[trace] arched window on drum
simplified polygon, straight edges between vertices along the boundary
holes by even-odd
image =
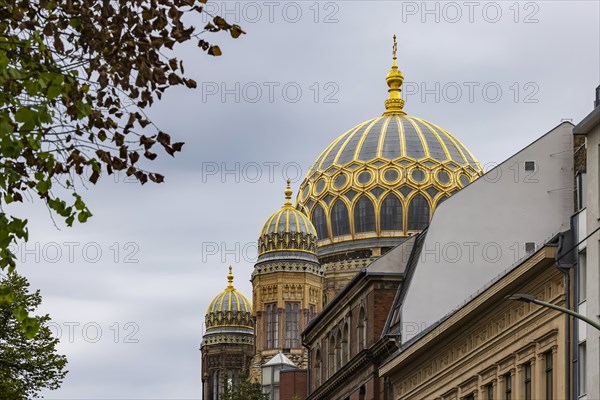
[[[380,210],[380,225],[382,231],[403,231],[403,221],[402,204],[399,198],[393,194],[388,194],[382,203]]]
[[[332,208],[331,213],[331,224],[332,232],[333,236],[339,236],[343,235],[350,234],[349,216],[347,207],[342,200],[337,200]]]
[[[327,223],[325,213],[321,205],[317,205],[314,210],[312,214],[312,222],[315,228],[317,233],[318,239],[325,239],[329,237],[327,230]]]
[[[429,224],[430,212],[430,207],[428,202],[426,198],[421,194],[417,194],[411,199],[408,209],[408,223],[407,230],[422,230],[426,228]]]
[[[363,195],[358,201],[354,207],[354,217],[355,231],[356,233],[369,232],[374,232],[376,228],[375,225],[375,212],[373,204],[369,198]]]

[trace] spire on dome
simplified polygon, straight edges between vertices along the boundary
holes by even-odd
[[[386,110],[383,114],[383,116],[394,115],[405,115],[407,114],[403,111],[404,101],[401,97],[401,90],[400,88],[403,82],[403,75],[397,66],[397,49],[396,34],[393,37],[393,49],[392,53],[393,57],[393,65],[386,77],[386,82],[388,86],[389,98],[384,102]]]
[[[285,198],[286,200],[284,206],[292,206],[291,200],[292,194],[293,193],[291,189],[290,182],[291,182],[290,179],[288,179],[286,188],[284,192]]]
[[[234,276],[232,272],[232,267],[230,264],[229,268],[229,272],[227,276],[228,282],[228,289],[234,289],[233,286],[233,282]]]

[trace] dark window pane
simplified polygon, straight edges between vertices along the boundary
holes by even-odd
[[[408,230],[422,230],[426,228],[429,222],[429,205],[427,201],[421,194],[416,194],[418,195],[414,196],[410,203],[408,211]]]
[[[332,232],[333,236],[338,236],[348,234],[350,234],[349,217],[347,208],[344,202],[338,199],[334,205],[331,212],[331,224]]]
[[[324,212],[323,208],[318,204],[312,214],[312,222],[317,232],[318,239],[325,239],[329,237],[327,230],[327,223]]]
[[[424,180],[425,176],[424,171],[420,169],[414,169],[411,174],[412,179],[418,182],[420,182]]]
[[[396,181],[398,178],[398,171],[397,171],[393,169],[389,169],[384,172],[384,179],[389,182],[391,183]]]
[[[363,195],[359,200],[355,206],[354,211],[354,216],[355,230],[357,233],[362,232],[370,232],[375,231],[375,212],[374,207],[370,199]]]
[[[360,184],[367,184],[371,179],[371,173],[368,171],[364,171],[359,174],[357,179]]]
[[[448,184],[450,181],[450,176],[447,171],[442,170],[437,173],[437,177],[439,181],[443,184]]]
[[[381,207],[380,214],[380,222],[382,230],[403,230],[402,221],[402,205],[400,201],[396,196],[392,195],[388,195],[383,202]]]

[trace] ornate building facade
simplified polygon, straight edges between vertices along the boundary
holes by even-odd
[[[287,184],[284,206],[268,218],[262,228],[258,242],[258,258],[251,277],[254,325],[254,357],[249,373],[253,380],[259,381],[261,367],[281,351],[300,368],[309,368],[310,358],[318,355],[311,346],[311,353],[302,344],[301,334],[304,330],[316,342],[322,343],[321,357],[333,362],[323,362],[320,374],[309,373],[308,378],[312,388],[318,382],[324,382],[358,355],[361,361],[358,387],[375,394],[369,398],[379,398],[382,386],[377,375],[373,356],[378,360],[390,349],[378,339],[397,290],[403,279],[402,273],[392,273],[388,270],[364,272],[365,268],[383,254],[420,233],[428,224],[437,206],[483,173],[476,159],[458,139],[437,125],[406,113],[401,95],[403,75],[397,67],[396,44],[394,36],[393,64],[386,78],[389,94],[383,115],[360,123],[337,138],[318,156],[300,186],[295,205],[291,202],[292,190]],[[310,323],[316,316],[335,332],[333,342],[309,331],[323,328],[319,323]],[[320,315],[322,308],[333,302],[326,314]],[[340,320],[339,308],[342,303],[345,310]]]
[[[414,339],[403,344],[398,352],[380,369],[380,373],[388,378],[391,384],[390,397],[404,400],[437,399],[441,400],[546,399],[565,399],[566,375],[565,366],[570,364],[565,358],[565,316],[560,312],[532,304],[510,300],[506,298],[515,293],[532,293],[539,300],[565,306],[565,276],[555,267],[558,240],[554,239],[488,287],[473,299]],[[389,326],[389,334],[399,327]]]
[[[203,337],[201,345],[203,400],[218,400],[225,387],[234,385],[246,378],[254,355],[254,324],[251,305],[247,298],[236,290],[233,285],[234,274],[229,266],[228,286],[212,300],[207,309],[205,317],[206,332]]]
[[[261,366],[281,351],[300,368],[307,368],[307,353],[300,340],[300,334],[305,328],[310,320],[321,311],[323,301],[322,290],[322,270],[317,257],[317,235],[314,227],[308,218],[291,204],[292,191],[288,180],[284,205],[267,219],[261,231],[258,241],[258,258],[251,278],[253,290],[253,310],[256,326],[256,350],[251,375],[257,381]]]

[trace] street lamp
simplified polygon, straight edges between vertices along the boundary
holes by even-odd
[[[508,299],[521,301],[529,303],[533,303],[541,306],[550,308],[570,315],[587,323],[592,326],[598,330],[600,330],[600,323],[596,322],[581,314],[575,312],[566,308],[558,306],[554,304],[536,299],[535,296],[527,294],[515,294],[505,297]]]

